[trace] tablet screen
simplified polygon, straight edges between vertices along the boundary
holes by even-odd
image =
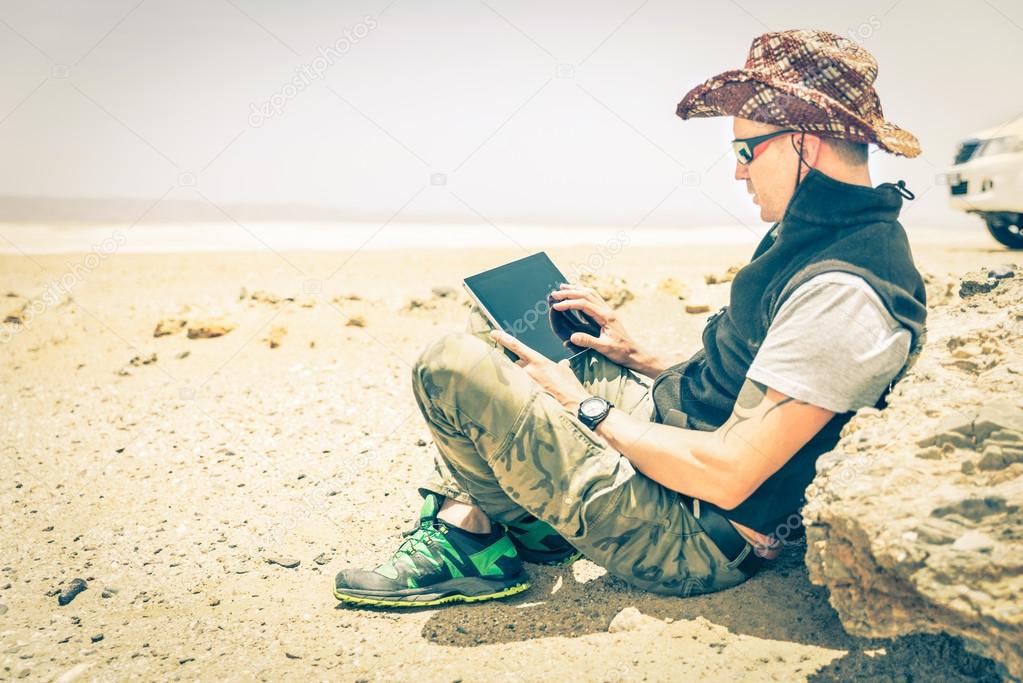
[[[463,281],[472,296],[488,316],[492,322],[533,349],[556,362],[573,357],[584,350],[567,341],[569,334],[580,329],[577,323],[574,329],[567,329],[565,315],[550,308],[549,294],[568,281],[543,251],[467,278]]]

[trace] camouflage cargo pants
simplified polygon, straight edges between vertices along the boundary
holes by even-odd
[[[490,324],[475,308],[470,317],[470,334],[450,334],[433,343],[423,353],[413,369],[414,394],[438,447],[435,477],[420,489],[479,506],[492,520],[510,522],[528,513],[546,521],[589,559],[637,587],[655,592],[682,596],[725,589],[747,578],[724,556],[680,500],[680,495],[649,479],[537,385],[486,336]],[[573,359],[573,371],[591,394],[604,397],[620,409],[648,420],[652,411],[649,381],[591,351]]]

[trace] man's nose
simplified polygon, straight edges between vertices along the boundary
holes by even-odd
[[[735,173],[734,176],[736,180],[744,180],[749,177],[748,168],[744,165],[736,161]]]

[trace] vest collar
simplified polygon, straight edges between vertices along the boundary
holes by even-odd
[[[838,181],[812,167],[801,181],[789,202],[779,228],[783,228],[786,223],[800,222],[837,227],[857,226],[877,222],[896,222],[902,206],[903,197],[912,198],[912,193],[905,189],[905,182],[900,180],[898,184],[884,183],[876,187],[868,187]]]

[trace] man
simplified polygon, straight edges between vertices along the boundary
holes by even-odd
[[[553,294],[556,310],[581,310],[601,325],[601,336],[573,335],[573,342],[590,349],[572,362],[553,363],[504,333],[477,324],[474,334],[449,335],[427,348],[412,371],[415,396],[439,449],[436,480],[424,486],[420,522],[389,560],[372,570],[345,570],[335,578],[335,597],[347,603],[400,606],[479,601],[519,593],[530,586],[521,562],[567,563],[581,554],[642,589],[681,596],[724,589],[740,583],[777,552],[778,542],[801,532],[798,512],[817,457],[835,446],[841,428],[859,407],[880,405],[923,330],[926,314],[924,288],[897,217],[904,197],[912,197],[902,182],[872,187],[867,164],[867,144],[908,157],[920,153],[915,137],[884,120],[873,84],[878,69],[871,55],[854,43],[831,33],[799,30],[765,34],[754,40],[745,68],[721,74],[689,92],[677,107],[679,117],[732,116],[737,179],[744,182],[765,221],[776,222],[731,285],[730,304],[707,320],[699,353],[676,365],[643,351],[608,305],[590,288],[567,284]],[[509,361],[500,346],[519,356],[519,363]]]

